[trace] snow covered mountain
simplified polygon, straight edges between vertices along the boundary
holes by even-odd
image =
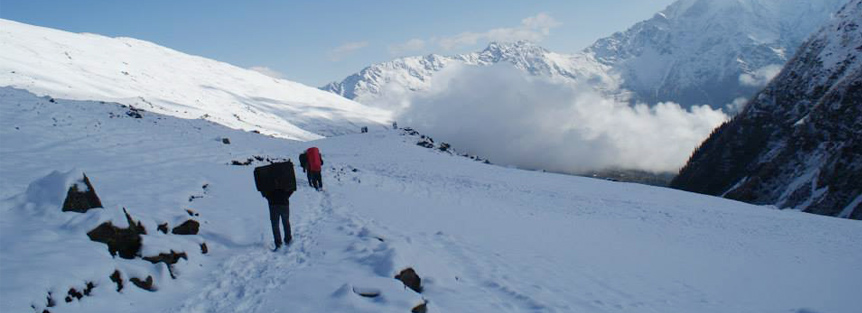
[[[304,140],[318,139],[324,136],[357,132],[361,126],[374,126],[388,124],[389,112],[360,104],[295,82],[272,78],[256,72],[209,59],[189,55],[144,41],[128,38],[112,38],[91,34],[77,34],[0,19],[0,85],[25,89],[37,94],[68,99],[105,101],[120,103],[144,110],[186,118],[200,118],[238,129],[260,132],[280,137]]]
[[[862,0],[853,0],[838,13],[837,17],[809,40],[773,81],[750,102],[746,108],[730,122],[720,127],[697,150],[671,185],[678,188],[761,204],[774,204],[783,208],[791,208],[819,214],[857,219],[862,219],[862,117],[862,9]]]
[[[475,65],[509,63],[529,74],[557,78],[567,82],[587,83],[601,92],[620,98],[651,103],[671,101],[687,107],[703,104],[722,109],[739,97],[750,97],[772,77],[810,34],[819,28],[847,0],[680,0],[648,20],[637,24],[628,30],[600,40],[582,52],[571,54],[554,53],[530,43],[492,43],[482,52],[451,56],[430,55],[423,57],[409,57],[372,65],[340,82],[335,82],[320,88],[370,105],[387,106],[380,98],[393,94],[427,89],[431,76],[453,62]]]
[[[44,97],[5,87],[0,92],[0,312],[394,312],[620,312],[717,313],[732,312],[857,313],[858,290],[862,289],[862,226],[858,222],[774,209],[670,189],[498,167],[416,144],[428,142],[401,130],[380,130],[307,142],[286,140],[228,128],[211,122],[145,112],[140,119],[127,115],[128,109],[115,104]],[[266,202],[254,188],[252,168],[274,158],[293,158],[311,144],[320,148],[327,163],[323,171],[324,192],[313,191],[299,171],[299,190],[290,198],[293,245],[273,253]],[[71,188],[95,193],[103,206],[82,212],[62,211]],[[116,230],[107,234],[139,245],[112,257],[104,229]],[[393,277],[409,267],[422,279],[417,293]]]
[[[589,82],[599,90],[614,91],[619,88],[617,80],[609,74],[609,68],[599,63],[589,55],[582,54],[568,55],[551,52],[530,42],[521,41],[513,43],[505,43],[491,42],[484,51],[452,56],[431,55],[400,58],[392,61],[371,65],[339,82],[334,82],[320,88],[360,102],[376,106],[392,107],[379,99],[383,96],[397,97],[407,92],[429,89],[431,77],[444,68],[454,63],[476,66],[487,66],[500,63],[507,63],[532,75],[539,75],[562,81],[577,82]]]
[[[672,101],[688,106],[696,104],[708,104],[718,109],[740,97],[748,98],[765,85],[804,41],[827,21],[848,0],[679,0],[649,20],[637,24],[626,31],[599,40],[585,51],[602,63],[613,68],[613,72],[621,76],[624,88],[633,91],[636,99],[649,103]]]

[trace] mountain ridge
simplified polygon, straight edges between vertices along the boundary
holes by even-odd
[[[235,128],[298,140],[311,140],[333,135],[358,132],[361,126],[383,126],[388,124],[389,112],[367,106],[291,81],[269,77],[251,70],[241,68],[222,62],[187,54],[146,41],[127,37],[113,38],[89,33],[79,34],[0,19],[0,46],[4,51],[0,56],[0,85],[25,89],[40,95],[79,100],[93,100],[122,103],[136,108],[190,119],[201,118]]]

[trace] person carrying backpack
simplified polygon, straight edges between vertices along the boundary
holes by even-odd
[[[312,185],[316,190],[320,191],[323,187],[322,182],[321,169],[322,171],[323,160],[318,148],[316,147],[311,147],[306,150],[307,159],[308,165],[308,174]]]
[[[299,161],[304,173],[306,173],[307,179],[309,186],[313,187],[312,180],[311,172],[308,171],[308,167],[307,154],[308,153],[304,152],[299,155]]]
[[[284,244],[289,244],[292,240],[291,228],[289,220],[289,198],[296,189],[296,183],[294,171],[294,166],[292,162],[275,163],[255,168],[254,175],[256,187],[267,200],[269,205],[270,218],[276,251]],[[282,239],[279,227],[279,220],[284,228],[284,238]]]

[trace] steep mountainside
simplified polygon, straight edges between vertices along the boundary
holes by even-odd
[[[616,95],[621,98],[647,102],[673,101],[688,107],[699,104],[707,104],[721,109],[739,97],[749,97],[762,87],[805,39],[825,22],[847,0],[680,0],[649,20],[637,24],[628,30],[600,40],[582,52],[571,54],[554,53],[532,44],[522,43],[509,44],[492,43],[482,52],[447,57],[436,55],[403,58],[370,66],[340,82],[335,82],[321,88],[370,105],[386,105],[377,99],[402,92],[427,89],[431,76],[455,61],[471,65],[487,65],[499,63],[509,63],[529,74],[560,78],[564,81],[587,83],[606,94]]]
[[[373,108],[294,82],[268,77],[259,73],[220,62],[186,54],[148,42],[129,38],[112,38],[90,34],[77,34],[0,19],[0,87],[8,86],[25,89],[40,95],[71,99],[116,102],[144,110],[186,118],[201,118],[237,129],[258,131],[280,137],[303,140],[317,139],[323,136],[357,132],[361,126],[383,125],[388,123],[389,112]]]
[[[671,184],[676,188],[762,204],[774,204],[783,208],[792,208],[818,214],[862,219],[862,113],[862,0],[853,0],[840,11],[835,19],[803,45],[800,51],[775,79],[734,119],[719,128],[695,152],[688,163]]]

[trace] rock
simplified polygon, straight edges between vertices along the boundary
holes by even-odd
[[[172,229],[172,234],[181,235],[194,235],[198,234],[200,225],[199,222],[192,219],[190,219],[178,226]]]
[[[161,262],[167,264],[169,272],[171,278],[175,279],[176,277],[173,271],[173,264],[175,264],[181,259],[188,260],[186,252],[176,252],[170,249],[170,253],[162,253],[156,256],[143,257],[143,259],[150,262],[154,264]]]
[[[110,280],[117,284],[117,292],[121,292],[124,287],[123,281],[120,273],[119,270],[115,270],[115,272],[110,276]]]
[[[421,279],[412,268],[408,268],[401,271],[395,278],[401,281],[407,287],[417,292],[417,293],[421,293],[422,291],[421,283]]]
[[[96,194],[92,185],[85,173],[82,180],[77,183],[70,186],[65,200],[62,209],[64,212],[69,211],[81,213],[87,212],[89,209],[98,208],[103,208],[99,198]],[[78,190],[82,183],[86,190]]]
[[[231,143],[229,139],[230,138],[222,138],[222,143],[227,145],[231,144]]]
[[[374,298],[380,296],[381,292],[379,289],[374,288],[360,287],[355,287],[355,285],[352,289],[354,293],[363,297]]]
[[[124,212],[127,218],[129,224],[129,228],[120,228],[115,226],[109,221],[102,224],[87,233],[88,237],[93,241],[100,242],[107,244],[110,253],[115,257],[118,253],[120,257],[127,259],[132,259],[139,255],[142,243],[141,234],[146,234],[146,230],[140,222],[136,223],[124,208]]]
[[[208,252],[208,248],[206,244],[207,243],[201,243],[200,245],[201,249],[201,253],[203,254],[207,254]]]
[[[149,291],[156,291],[156,289],[154,285],[153,278],[152,276],[147,276],[146,280],[142,280],[136,277],[131,278],[130,281],[136,286],[142,289]]]
[[[168,230],[168,223],[162,223],[164,224],[160,224],[157,226],[157,230],[165,234],[167,234]]]
[[[417,305],[411,309],[411,313],[427,313],[427,305],[428,301],[427,300],[422,303]]]

